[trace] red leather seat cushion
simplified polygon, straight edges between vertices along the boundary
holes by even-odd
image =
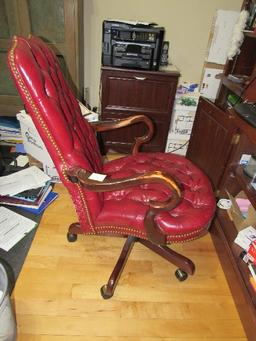
[[[202,230],[207,229],[215,210],[215,202],[210,184],[208,178],[196,167],[187,159],[179,155],[163,153],[141,153],[135,156],[129,156],[108,162],[104,167],[104,173],[113,178],[120,178],[155,170],[161,170],[166,171],[182,184],[183,190],[183,200],[174,210],[160,213],[156,218],[157,223],[165,234],[172,236],[171,240],[183,240],[190,239],[202,233]],[[129,226],[144,231],[143,223],[144,217],[148,208],[147,201],[152,200],[165,201],[171,193],[164,185],[158,184],[145,184],[112,192],[106,192],[104,195],[104,205],[101,212],[96,220],[96,225],[105,224],[108,222],[112,225]]]

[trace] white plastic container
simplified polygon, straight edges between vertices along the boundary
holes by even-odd
[[[8,290],[8,277],[5,269],[1,263],[0,264],[0,341],[15,341],[16,339],[16,322],[14,312],[11,303]]]

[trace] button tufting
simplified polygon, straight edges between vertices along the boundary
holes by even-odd
[[[189,233],[199,226],[203,226],[207,224],[209,220],[209,216],[213,215],[213,208],[215,204],[213,200],[211,187],[209,182],[205,175],[188,160],[175,154],[159,154],[155,155],[150,153],[142,153],[135,156],[115,160],[105,165],[104,172],[110,177],[117,178],[121,177],[125,174],[133,175],[157,169],[168,172],[184,185],[183,201],[180,205],[170,212],[166,212],[162,213],[157,216],[157,222],[162,229],[168,234],[178,235],[185,232]],[[136,214],[140,222],[144,220],[139,218],[141,213],[142,216],[147,208],[148,200],[155,200],[162,201],[166,200],[171,193],[165,186],[158,184],[148,184],[146,185],[138,186],[120,191],[105,193],[106,211],[108,207],[115,208],[121,203],[127,206],[138,205],[140,202],[140,210]],[[108,216],[108,212],[104,212],[104,217]],[[125,215],[121,218],[125,219]],[[119,210],[123,209],[120,206]]]

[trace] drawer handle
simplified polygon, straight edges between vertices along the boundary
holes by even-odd
[[[146,79],[146,77],[142,77],[134,76],[135,79],[138,80],[142,81]]]

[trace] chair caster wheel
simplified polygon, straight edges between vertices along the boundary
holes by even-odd
[[[100,290],[101,294],[101,295],[103,298],[104,299],[109,299],[114,295],[112,294],[108,294],[107,291],[107,285],[103,285]]]
[[[75,242],[77,239],[77,234],[69,233],[67,233],[67,240],[70,242]]]
[[[177,269],[175,272],[175,274],[176,278],[180,281],[183,281],[187,279],[188,275],[186,272],[181,269]]]

